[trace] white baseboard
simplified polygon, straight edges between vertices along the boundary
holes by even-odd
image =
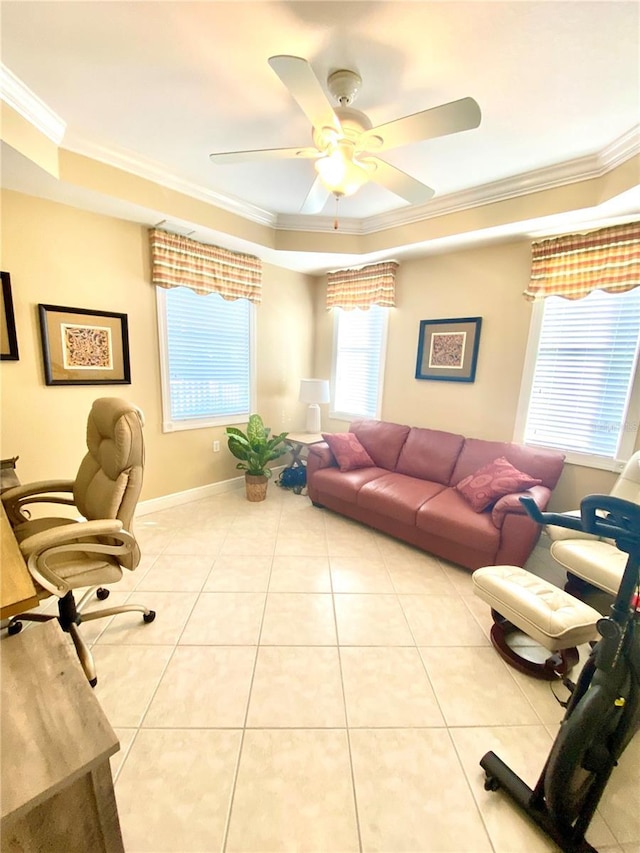
[[[180,492],[166,495],[144,501],[138,502],[135,516],[142,516],[209,497],[244,489],[245,482],[244,475]],[[272,468],[274,477],[278,475],[286,466],[276,466]]]
[[[170,494],[144,501],[138,502],[135,515],[141,516],[213,496],[239,490],[244,488],[244,476],[209,484],[184,491]]]

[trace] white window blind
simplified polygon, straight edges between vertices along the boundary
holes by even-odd
[[[573,301],[554,296],[545,298],[524,434],[524,442],[612,460],[620,459],[624,453],[623,444],[631,451],[638,426],[636,413],[630,410],[630,400],[637,368],[638,344],[640,329],[640,287],[618,295],[595,290],[587,297]]]
[[[333,385],[334,395],[331,415],[338,417],[379,417],[380,410],[388,309],[373,304],[368,310],[355,309],[347,311],[335,307],[334,359],[333,364]]]
[[[165,429],[170,430],[247,420],[250,413],[252,398],[252,307],[248,299],[225,300],[218,294],[199,295],[184,286],[158,291],[161,344],[164,355],[164,399]]]

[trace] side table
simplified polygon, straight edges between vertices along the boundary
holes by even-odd
[[[303,451],[313,445],[325,441],[320,433],[289,433],[284,441],[290,446],[292,453],[292,458],[291,465],[298,464],[303,464],[307,455],[302,456]]]

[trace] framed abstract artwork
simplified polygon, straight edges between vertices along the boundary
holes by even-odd
[[[2,292],[2,297],[0,305],[0,359],[17,361],[19,357],[10,278],[10,274],[4,271],[0,273]]]
[[[131,384],[127,315],[96,310],[38,304],[46,385],[78,385]]]
[[[415,378],[419,379],[464,382],[474,382],[475,377],[482,321],[481,317],[426,320],[420,322],[417,358]]]

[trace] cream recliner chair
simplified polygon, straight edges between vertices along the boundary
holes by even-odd
[[[84,671],[93,687],[97,682],[93,658],[78,629],[81,622],[133,611],[142,612],[145,623],[153,621],[156,613],[141,605],[126,605],[87,612],[81,611],[98,586],[98,599],[107,598],[109,591],[101,587],[119,581],[124,569],[134,570],[140,562],[140,551],[132,530],[132,520],[142,485],[144,462],[143,415],[134,405],[120,398],[100,398],[93,403],[87,426],[87,453],[81,463],[75,480],[43,481],[17,486],[4,492],[1,498],[41,600],[50,596],[58,596],[59,624],[72,638]],[[58,517],[30,518],[25,506],[40,503],[64,504],[75,507],[86,521]],[[46,621],[56,616],[31,612],[14,616],[8,623],[9,634],[19,633],[23,621]],[[78,604],[74,598],[73,589],[90,587]],[[72,492],[73,499],[64,495]]]
[[[552,541],[550,552],[553,558],[568,571],[568,590],[573,589],[572,579],[576,578],[615,596],[618,590],[628,555],[618,549],[613,541],[555,526],[548,526],[546,529]],[[640,450],[630,458],[611,491],[612,496],[640,504]]]

